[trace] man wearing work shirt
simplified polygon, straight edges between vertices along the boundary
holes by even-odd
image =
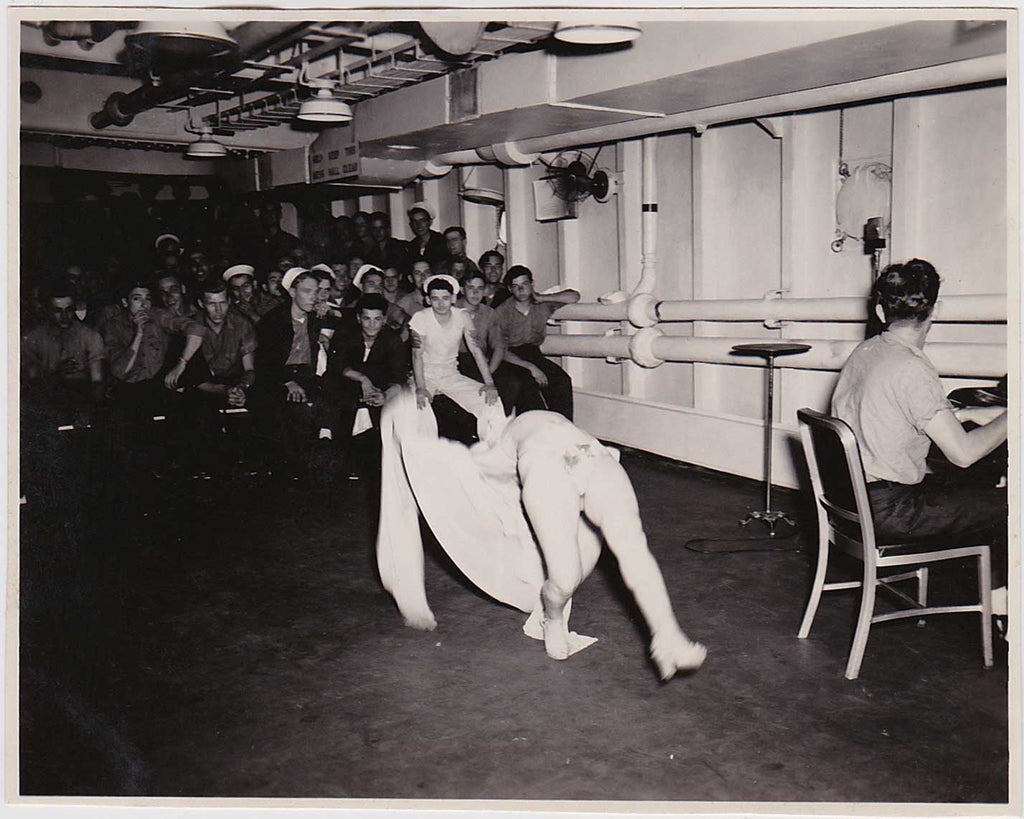
[[[563,369],[541,353],[540,348],[546,335],[546,324],[551,315],[561,306],[578,302],[581,294],[571,289],[564,289],[551,294],[539,295],[534,291],[532,270],[522,265],[514,265],[506,272],[505,283],[512,295],[495,310],[505,342],[508,346],[504,360],[526,370],[539,388],[537,405],[522,406],[522,409],[548,409],[559,413],[572,421],[573,413],[572,380]]]

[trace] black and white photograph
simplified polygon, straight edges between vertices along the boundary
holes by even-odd
[[[7,9],[8,174],[5,810],[160,812],[366,812],[1021,816],[1018,8],[1014,7],[255,7],[10,5]]]

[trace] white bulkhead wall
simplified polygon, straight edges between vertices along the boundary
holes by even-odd
[[[766,291],[783,288],[789,297],[867,296],[871,277],[869,259],[853,240],[841,254],[832,251],[840,118],[835,110],[787,116],[779,140],[752,122],[712,128],[699,137],[686,133],[658,137],[658,298],[760,298]],[[844,158],[892,157],[894,184],[892,259],[920,256],[934,262],[943,277],[945,294],[1007,293],[1005,87],[996,86],[898,100],[850,108],[844,113]],[[603,438],[749,477],[762,478],[763,369],[741,365],[669,363],[634,375],[635,365],[578,359],[570,363],[577,389],[579,423]],[[558,281],[577,287],[587,302],[612,289],[625,289],[639,277],[639,141],[629,141],[602,152],[601,165],[622,173],[622,186],[607,204],[585,201],[574,222],[559,223],[560,248],[550,241],[550,223],[532,231],[532,187],[524,185],[506,191],[510,223],[532,239],[514,260],[532,266],[542,287],[554,282],[545,273],[555,260]],[[777,391],[776,482],[798,485],[795,410],[801,406],[826,408],[837,374],[783,369]],[[664,333],[712,336],[862,338],[863,325],[847,323],[793,323],[774,331],[753,323],[700,322],[658,326]],[[1004,342],[1005,325],[937,325],[933,340]],[[601,333],[612,324],[574,322],[567,330]],[[536,168],[509,170],[508,176],[537,177]],[[948,379],[949,388],[986,379]]]

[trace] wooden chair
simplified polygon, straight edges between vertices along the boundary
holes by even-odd
[[[976,612],[980,614],[984,664],[987,669],[993,665],[990,560],[989,545],[974,545],[937,550],[915,551],[915,543],[880,543],[876,541],[866,481],[857,440],[849,426],[839,419],[805,408],[797,411],[801,437],[817,507],[819,534],[817,566],[809,599],[798,634],[799,639],[808,636],[823,591],[861,588],[861,602],[852,646],[845,673],[847,679],[857,679],[871,626],[878,622],[936,614]],[[928,563],[965,558],[977,558],[979,603],[970,605],[927,606]],[[863,580],[825,583],[830,549],[833,545],[863,562]],[[911,606],[892,612],[874,615],[876,591],[881,585]],[[890,584],[917,579],[916,600]],[[879,577],[879,568],[914,567],[911,571]]]

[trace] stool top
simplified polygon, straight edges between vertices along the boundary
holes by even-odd
[[[762,355],[770,358],[779,355],[786,355],[805,352],[811,349],[811,345],[801,343],[781,342],[766,342],[760,343],[739,344],[732,347],[732,351],[740,354]]]

